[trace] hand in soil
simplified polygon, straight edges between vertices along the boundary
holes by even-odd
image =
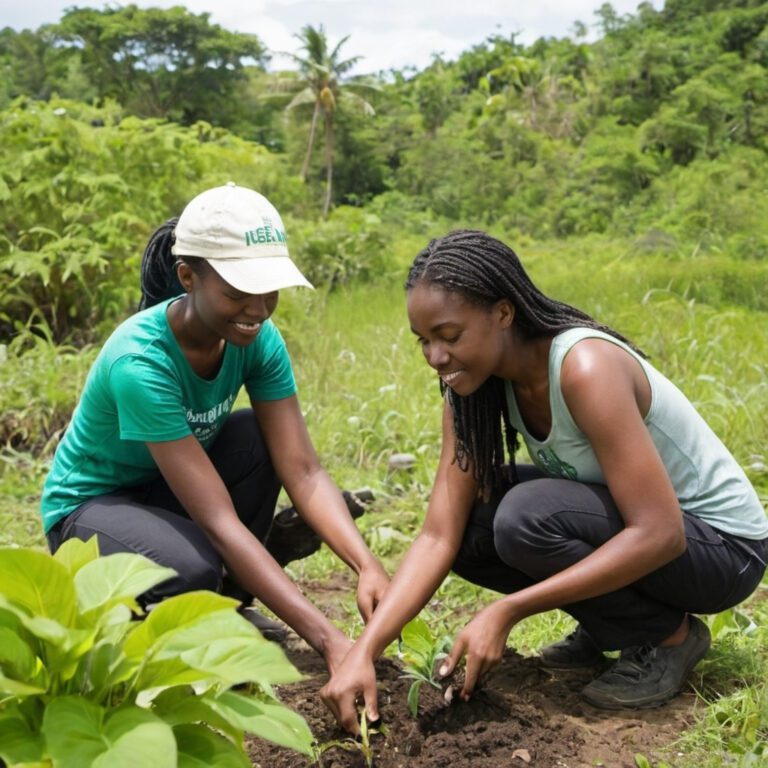
[[[320,689],[320,697],[333,714],[339,724],[352,734],[357,735],[361,732],[358,718],[358,702],[363,704],[369,722],[376,722],[379,718],[376,682],[376,675],[373,662],[360,648],[354,645],[341,664],[333,673],[330,680]]]
[[[500,663],[505,649],[507,637],[514,623],[510,623],[508,609],[502,602],[496,602],[481,610],[458,635],[450,652],[439,670],[440,677],[444,678],[450,675],[466,654],[465,680],[458,695],[467,702],[483,676]]]

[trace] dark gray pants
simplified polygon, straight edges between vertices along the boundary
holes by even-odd
[[[174,569],[178,575],[141,595],[140,602],[146,605],[180,593],[203,589],[221,592],[223,588],[223,563],[204,532],[188,516],[164,480],[160,477],[147,485],[122,489],[89,500],[52,528],[46,537],[52,553],[68,538],[87,540],[96,534],[102,555],[124,552],[139,553],[160,564]],[[231,414],[208,452],[210,459],[228,489],[238,516],[259,540],[264,541],[272,523],[280,486],[253,412],[247,408]],[[233,584],[226,592],[244,600],[249,597]]]
[[[545,477],[535,467],[519,466],[520,483],[497,493],[488,503],[479,502],[473,510],[453,570],[467,580],[506,595],[552,576],[586,557],[625,527],[606,486]],[[561,607],[575,618],[603,650],[616,650],[645,643],[658,643],[677,630],[686,613],[715,613],[738,604],[753,592],[765,572],[768,540],[752,541],[720,532],[699,518],[684,512],[687,549],[680,557],[621,590]]]

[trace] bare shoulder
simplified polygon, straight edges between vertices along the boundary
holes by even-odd
[[[566,388],[577,387],[604,386],[611,383],[618,384],[621,379],[627,376],[631,377],[643,371],[640,364],[632,354],[618,344],[602,338],[586,338],[576,343],[567,353],[563,362],[561,373],[561,385],[565,393]]]
[[[582,430],[588,433],[598,424],[615,428],[626,425],[628,419],[635,420],[638,414],[644,415],[650,406],[651,393],[649,383],[641,364],[635,356],[621,346],[605,339],[590,338],[578,342],[568,353],[563,363],[561,374],[561,390],[566,403],[576,422]]]

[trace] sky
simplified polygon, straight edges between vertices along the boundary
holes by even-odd
[[[288,67],[287,58],[274,54],[281,51],[298,52],[299,43],[294,36],[305,24],[323,25],[332,45],[348,34],[349,39],[341,50],[344,57],[363,56],[355,72],[359,74],[411,67],[423,69],[437,52],[450,60],[494,34],[511,35],[520,43],[528,44],[543,36],[563,37],[572,36],[574,22],[581,21],[593,30],[588,39],[594,39],[596,18],[593,13],[605,0],[525,0],[519,3],[508,0],[186,0],[133,0],[140,7],[169,7],[182,4],[193,13],[209,13],[211,22],[234,31],[256,34],[273,54],[272,68]],[[66,8],[74,6],[104,8],[108,3],[85,0],[0,0],[0,27],[36,29],[43,24],[57,22]],[[635,14],[639,0],[610,0],[617,14]],[[663,7],[663,0],[651,0],[656,9]]]

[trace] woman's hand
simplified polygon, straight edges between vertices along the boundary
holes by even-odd
[[[354,735],[359,734],[358,701],[362,695],[367,719],[372,722],[379,719],[375,672],[373,660],[356,645],[347,655],[343,662],[325,686],[319,692],[321,697],[341,726]]]
[[[463,656],[467,656],[464,684],[459,695],[465,702],[469,699],[479,680],[489,671],[501,661],[509,632],[517,621],[510,618],[510,608],[504,603],[500,601],[488,606],[479,612],[465,628],[459,633],[449,654],[439,670],[440,677],[445,677],[451,674]]]
[[[361,569],[359,576],[357,591],[357,606],[366,625],[370,620],[376,607],[383,597],[389,585],[389,578],[380,563],[373,558],[370,563]]]

